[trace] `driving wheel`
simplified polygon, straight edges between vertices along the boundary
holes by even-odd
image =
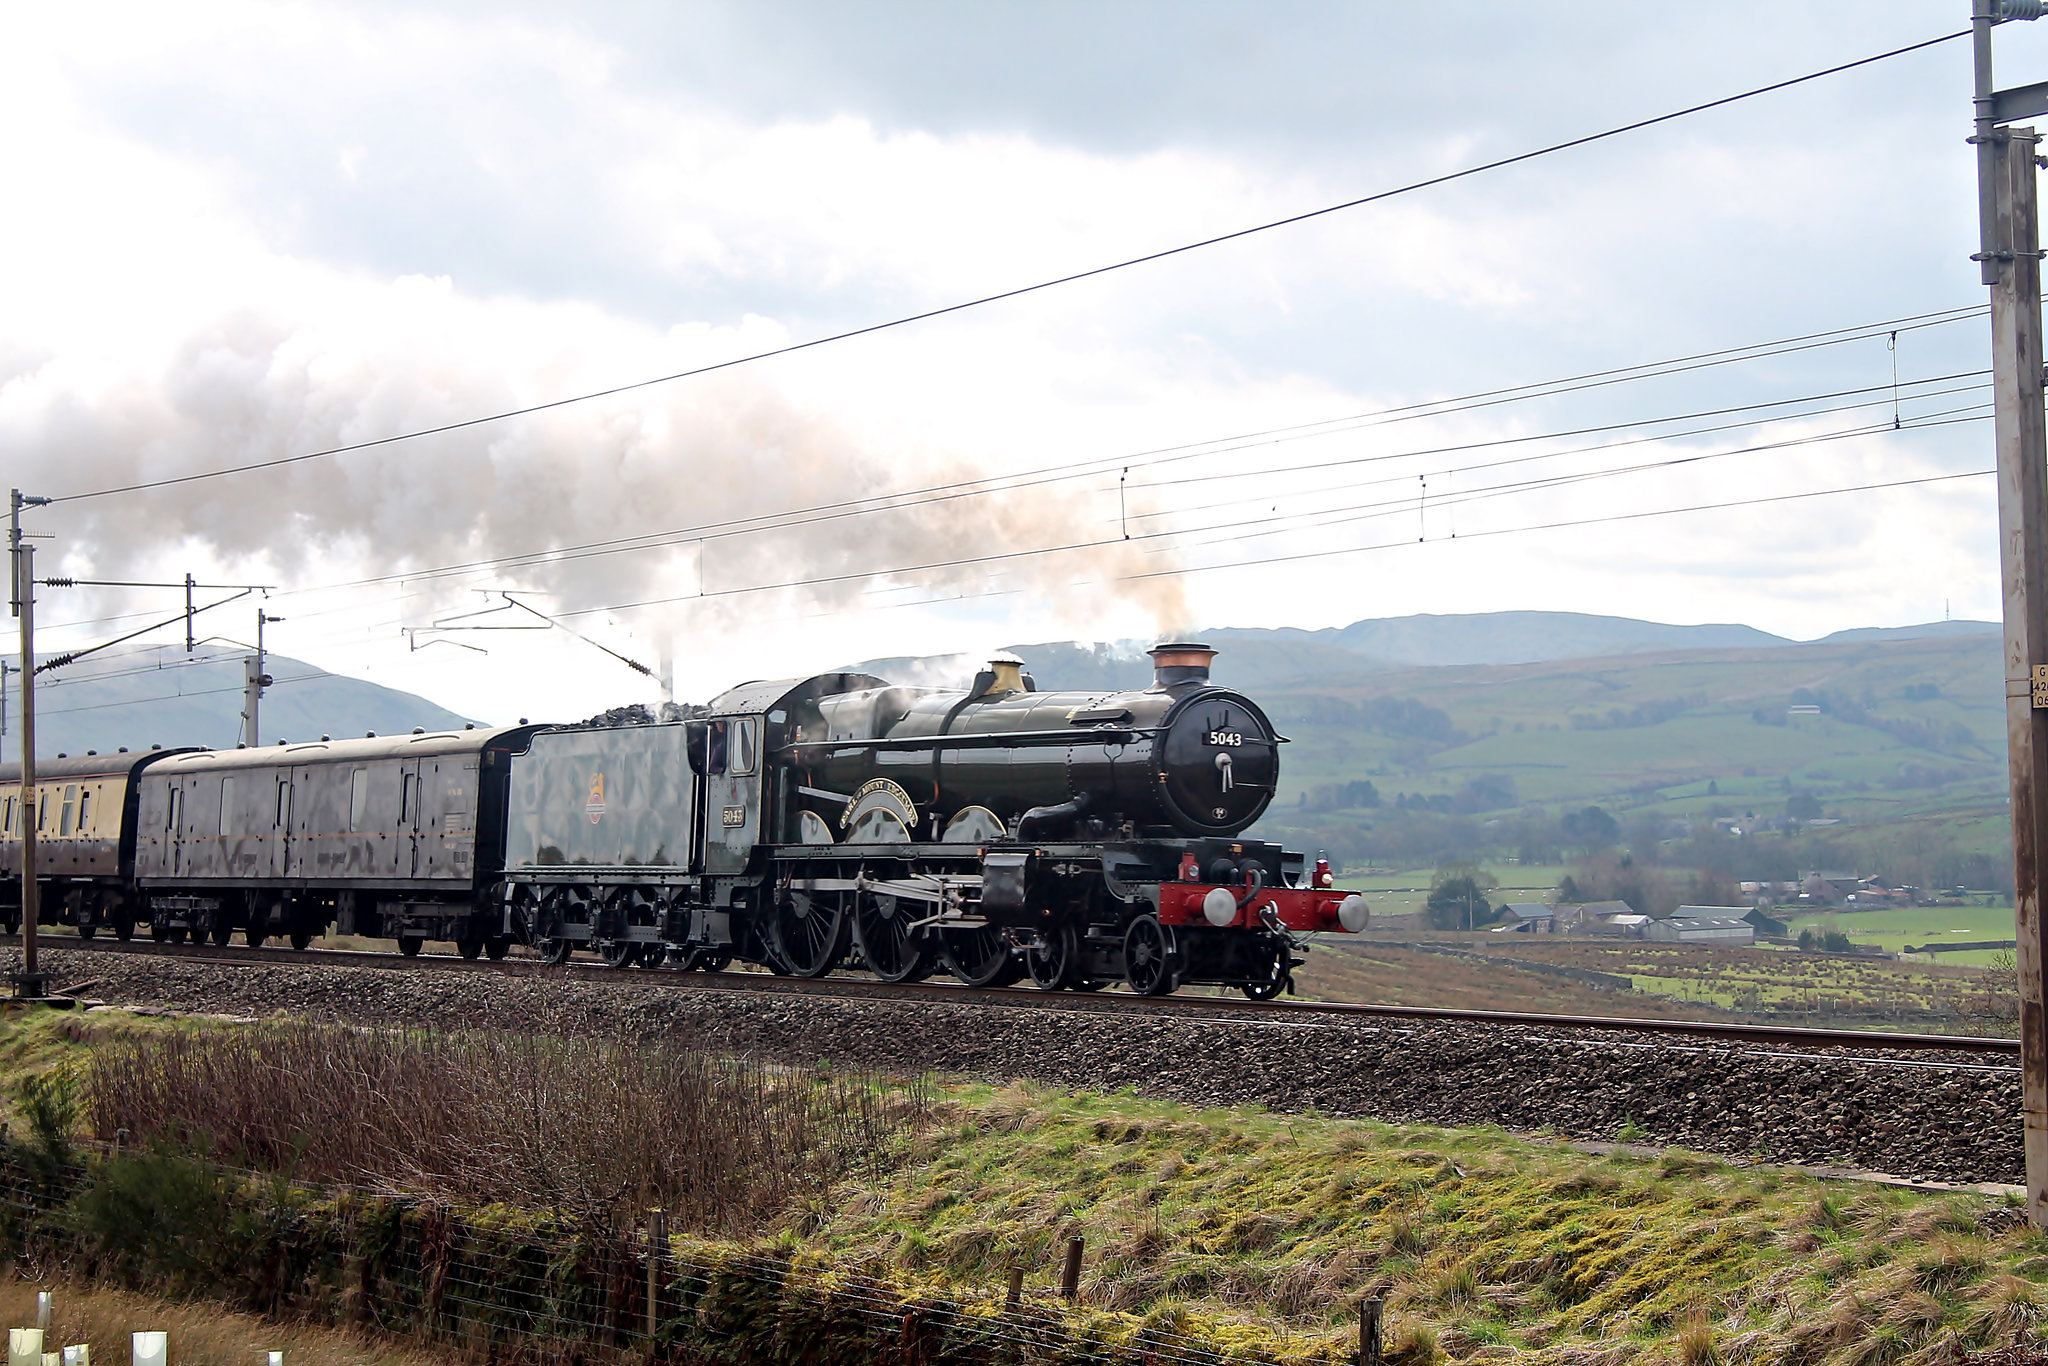
[[[843,961],[849,942],[848,924],[841,899],[835,895],[809,893],[792,889],[775,906],[770,919],[770,939],[776,954],[794,975],[806,978],[823,977]]]
[[[1006,986],[1016,981],[1022,970],[1013,957],[1007,940],[998,928],[986,926],[981,928],[946,931],[941,936],[940,957],[947,970],[965,985],[977,988]]]
[[[931,972],[929,936],[908,928],[921,914],[922,909],[893,895],[869,891],[856,891],[852,934],[870,973],[887,982],[919,981]]]

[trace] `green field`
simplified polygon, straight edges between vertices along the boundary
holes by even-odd
[[[1793,935],[1808,927],[1818,932],[1832,929],[1848,935],[1855,943],[1877,945],[1895,953],[1908,944],[1919,945],[1946,940],[1962,942],[2004,941],[2014,938],[2014,910],[2010,905],[1891,908],[1880,910],[1787,913],[1784,917]],[[1933,961],[1952,966],[1991,966],[1997,959],[1999,950],[1930,954]]]
[[[1407,915],[1424,910],[1433,869],[1405,870],[1387,870],[1341,875],[1336,882],[1341,889],[1361,891],[1376,916]],[[1570,869],[1562,865],[1548,864],[1523,865],[1490,863],[1483,865],[1501,884],[1488,898],[1496,905],[1506,902],[1548,902],[1554,899],[1556,887]]]

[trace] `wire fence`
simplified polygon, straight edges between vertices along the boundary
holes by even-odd
[[[1356,1344],[1336,1332],[1275,1339],[1274,1330],[1171,1304],[1139,1316],[1089,1304],[1078,1293],[1071,1262],[1059,1291],[1020,1285],[985,1287],[911,1283],[876,1265],[839,1265],[789,1239],[756,1245],[670,1234],[661,1211],[626,1229],[500,1206],[461,1206],[399,1193],[301,1181],[182,1155],[97,1145],[66,1149],[0,1137],[0,1246],[27,1274],[112,1283],[162,1294],[203,1297],[276,1318],[384,1332],[480,1361],[525,1363],[612,1362],[665,1366],[1013,1363],[1017,1366],[1319,1366],[1380,1359],[1376,1304]]]

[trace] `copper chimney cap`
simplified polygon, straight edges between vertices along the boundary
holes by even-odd
[[[1192,683],[1206,683],[1209,679],[1211,663],[1217,652],[1213,647],[1197,642],[1164,642],[1147,651],[1155,666],[1155,686],[1163,688]]]

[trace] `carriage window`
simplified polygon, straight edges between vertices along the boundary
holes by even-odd
[[[178,812],[180,789],[173,787],[168,790],[167,797],[167,812],[166,829],[167,833],[175,834],[178,826]]]
[[[81,835],[90,833],[89,814],[93,792],[92,788],[85,788],[80,791],[77,816],[77,830]]]
[[[750,719],[739,719],[731,722],[730,759],[731,772],[735,774],[746,774],[753,772],[755,756],[754,735],[755,722]]]
[[[367,812],[368,784],[369,773],[367,769],[359,768],[352,771],[350,798],[350,819],[349,828],[352,832],[361,830]]]
[[[274,817],[274,826],[279,827],[284,826],[290,784],[288,779],[278,779],[277,784],[277,798],[276,813]]]
[[[35,826],[39,834],[48,828],[49,820],[49,793],[46,789],[38,793],[37,809]]]
[[[59,828],[59,837],[69,837],[73,832],[78,790],[76,783],[63,787],[60,807]]]
[[[218,833],[224,836],[230,833],[232,822],[231,814],[233,806],[235,779],[231,777],[224,777],[221,781],[221,788],[218,827]]]
[[[417,775],[410,773],[401,773],[401,798],[399,812],[399,824],[402,829],[413,814],[414,797]]]
[[[17,833],[15,826],[16,797],[10,795],[4,799],[4,805],[0,805],[0,830],[4,830],[7,837],[14,837]]]

